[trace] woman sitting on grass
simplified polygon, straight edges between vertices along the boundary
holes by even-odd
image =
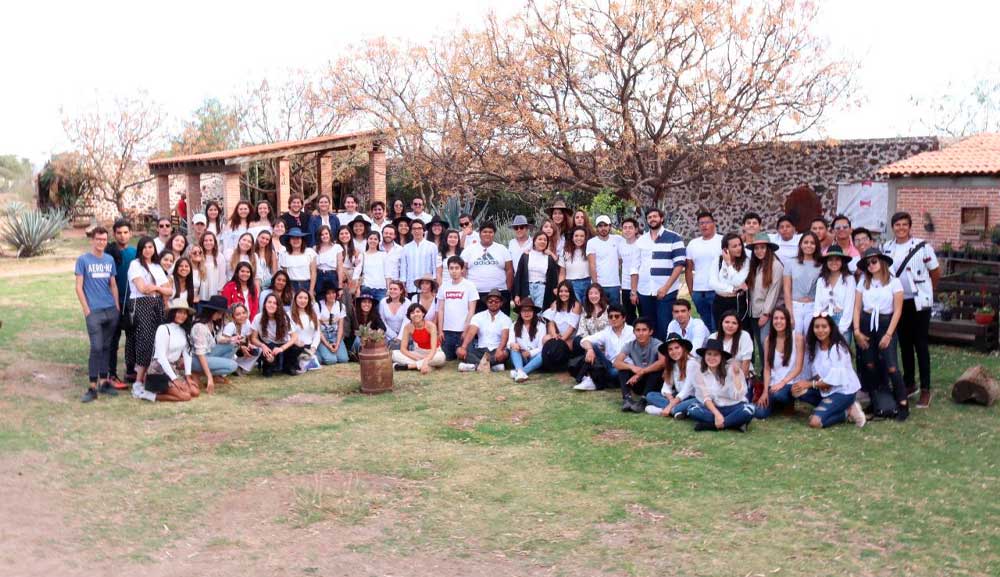
[[[855,396],[861,385],[853,368],[850,351],[841,333],[828,315],[822,313],[812,319],[808,329],[806,345],[808,352],[807,366],[814,377],[811,381],[800,381],[792,387],[792,396],[816,407],[809,420],[809,426],[813,428],[826,428],[850,419],[859,427],[863,427],[867,420]]]
[[[143,400],[163,402],[185,402],[199,396],[198,384],[192,376],[191,335],[191,316],[194,311],[182,300],[176,299],[171,302],[166,315],[166,322],[158,327],[156,332],[153,357],[147,371],[143,389],[137,396]]]
[[[304,289],[300,289],[295,292],[291,316],[292,327],[295,333],[296,346],[303,351],[295,357],[295,367],[297,372],[303,372],[307,370],[316,370],[320,368],[320,363],[317,357],[317,352],[321,342],[321,329],[311,291]]]
[[[745,375],[749,374],[751,361],[753,357],[753,340],[750,334],[741,328],[741,322],[735,310],[730,310],[722,313],[719,319],[721,329],[709,335],[709,339],[717,339],[721,341],[732,359],[739,363],[741,371]]]
[[[289,375],[298,374],[297,365],[298,354],[303,350],[296,345],[296,336],[287,314],[280,305],[276,294],[269,294],[261,306],[261,311],[255,318],[253,322],[254,331],[250,341],[259,348],[263,357],[262,362],[262,373],[265,378],[270,378],[277,371],[283,371]]]
[[[440,347],[439,337],[436,325],[426,320],[426,310],[422,304],[414,303],[408,306],[406,315],[409,322],[403,325],[400,337],[401,349],[392,351],[393,366],[397,370],[418,370],[423,374],[429,373],[432,368],[443,366],[445,362],[445,356],[443,351]],[[414,348],[410,349],[411,342]]]
[[[238,366],[234,359],[235,347],[223,341],[227,340],[220,332],[227,307],[226,299],[220,295],[214,295],[207,302],[201,303],[201,309],[191,330],[193,350],[193,373],[205,376],[207,380],[206,391],[210,394],[214,393],[215,377],[221,377],[223,382],[227,382],[227,376],[237,371]]]
[[[791,313],[783,306],[778,306],[773,311],[764,344],[763,392],[756,403],[755,417],[759,419],[767,419],[775,408],[793,405],[792,389],[795,383],[808,380],[808,373],[803,373],[805,345],[805,338],[793,330]]]
[[[260,355],[260,349],[252,345],[251,340],[253,328],[250,322],[249,308],[242,304],[235,304],[230,308],[232,320],[226,324],[219,339],[219,343],[228,344],[234,348],[237,367],[237,374],[244,375],[252,371],[256,365]]]
[[[512,379],[516,382],[525,382],[528,378],[528,374],[542,368],[542,349],[547,337],[544,327],[540,325],[539,319],[541,308],[536,306],[531,297],[527,296],[521,299],[517,308],[518,316],[510,333],[508,347],[514,368],[511,372]]]
[[[695,377],[695,393],[697,401],[688,411],[688,416],[696,422],[695,431],[710,431],[732,429],[747,432],[754,415],[754,407],[746,401],[746,377],[742,370],[740,362],[731,360],[731,353],[725,350],[723,342],[714,338],[708,338],[704,347],[696,351],[702,360],[700,368]]]
[[[327,285],[324,298],[319,304],[319,318],[321,329],[321,344],[317,351],[320,364],[329,365],[348,362],[348,356],[347,347],[343,341],[345,335],[344,330],[346,312],[340,298],[340,288]]]
[[[687,410],[697,402],[695,395],[695,376],[698,370],[695,359],[691,356],[693,344],[676,333],[671,333],[659,348],[659,352],[666,359],[663,374],[663,386],[660,392],[652,391],[646,394],[646,413],[656,416],[661,415],[667,417],[682,418],[686,416]]]

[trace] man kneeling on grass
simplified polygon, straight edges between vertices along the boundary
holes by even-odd
[[[478,370],[482,372],[498,372],[504,370],[504,364],[509,355],[507,345],[512,324],[509,317],[501,312],[502,296],[499,290],[493,289],[487,295],[487,309],[473,316],[465,332],[462,345],[455,351],[459,360],[458,371],[469,372]],[[478,336],[477,348],[470,348],[473,341]]]
[[[622,412],[645,413],[645,403],[644,396],[647,392],[660,390],[662,373],[665,361],[658,349],[662,342],[653,337],[653,327],[649,319],[641,317],[634,324],[634,339],[625,344],[614,359],[613,366],[619,371],[618,378],[623,398]]]

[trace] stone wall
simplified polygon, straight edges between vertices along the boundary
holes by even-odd
[[[129,195],[126,201],[126,209],[136,214],[154,215],[157,211],[157,197],[156,182],[154,178],[146,183],[136,192]],[[207,174],[202,176],[200,184],[203,203],[213,200],[222,201],[222,176],[217,174]],[[102,201],[97,201],[89,205],[89,207],[98,223],[109,224],[117,217],[117,211],[113,203]],[[170,177],[170,206],[175,208],[181,193],[186,191],[186,178],[183,174]]]
[[[936,138],[895,138],[863,140],[779,142],[742,155],[725,169],[672,191],[663,206],[672,214],[673,228],[687,238],[696,234],[695,214],[700,207],[711,210],[716,217],[719,232],[739,230],[744,212],[752,211],[762,215],[765,229],[774,230],[777,220],[785,211],[784,203],[788,194],[800,185],[809,185],[822,203],[824,216],[832,218],[836,209],[837,184],[881,179],[875,173],[883,166],[928,150],[937,150],[940,144]]]

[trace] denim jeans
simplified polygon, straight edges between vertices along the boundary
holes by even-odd
[[[309,290],[310,280],[290,280],[290,283],[293,293],[297,292],[300,290]]]
[[[456,353],[457,348],[461,346],[463,338],[463,333],[459,331],[448,331],[443,331],[442,344],[442,348],[448,361],[454,360],[457,358]]]
[[[736,404],[723,407],[716,407],[719,412],[724,416],[724,429],[733,428],[737,428],[751,421],[754,416],[754,406],[744,401]],[[697,402],[690,407],[687,413],[688,417],[702,423],[711,424],[715,424],[715,416],[704,404]]]
[[[510,355],[513,365],[516,370],[523,370],[527,375],[542,367],[542,357],[541,353],[534,355],[525,363],[522,353],[514,351],[511,351]]]
[[[317,275],[315,287],[315,300],[318,302],[324,300],[326,290],[333,288],[335,289],[339,287],[339,280],[336,270],[330,271],[317,271]]]
[[[589,277],[585,278],[568,280],[572,287],[577,300],[582,303],[586,298],[586,293],[592,283],[591,279]]]
[[[766,407],[758,405],[755,406],[755,412],[754,417],[758,419],[766,419],[772,414],[776,407],[782,407],[790,405],[794,403],[794,399],[791,393],[792,387],[792,383],[788,383],[775,393],[769,395],[769,402]]]
[[[622,292],[620,286],[613,286],[611,287],[603,287],[604,292],[607,297],[609,304],[613,304],[619,306],[621,305],[621,294]]]
[[[529,283],[529,295],[537,307],[542,307],[544,303],[545,293],[545,283],[542,282]]]
[[[679,414],[686,414],[689,409],[697,403],[697,398],[693,396],[682,400],[674,406],[670,413],[672,417]],[[669,403],[668,399],[660,392],[654,392],[646,393],[646,400],[648,404],[664,409]]]
[[[657,299],[655,294],[651,295],[639,295],[640,314],[648,319],[653,323],[654,329],[654,336],[661,341],[665,340],[668,327],[672,319],[672,307],[677,297],[676,291],[667,294],[665,298],[661,299]]]
[[[715,290],[708,290],[706,291],[693,291],[691,294],[693,303],[700,317],[706,325],[710,334],[715,331],[715,325],[712,305],[716,296]]]
[[[208,365],[208,371],[214,376],[227,376],[233,373],[237,370],[237,364],[235,360],[235,349],[232,345],[226,344],[216,344],[205,357]],[[206,371],[202,368],[198,355],[192,355],[192,371],[204,374]]]
[[[816,407],[812,415],[820,418],[822,427],[826,428],[845,421],[847,411],[855,401],[856,394],[848,394],[834,393],[824,398],[818,389],[808,389],[806,393],[797,399]]]
[[[585,370],[581,372],[581,375],[591,376],[598,390],[612,386],[618,382],[619,371],[612,364],[611,360],[608,359],[604,351],[600,347],[592,345],[595,355],[595,364],[602,364],[606,369],[607,380],[601,377],[594,379],[590,369],[593,365],[589,364],[585,365]],[[574,354],[586,354],[579,346],[580,337],[574,338]]]
[[[330,365],[349,362],[348,361],[347,343],[341,342],[336,352],[331,351],[325,344],[321,343],[317,349],[317,355],[319,362],[323,365]]]
[[[110,371],[110,355],[112,338],[118,329],[119,313],[115,307],[93,310],[86,318],[86,326],[90,343],[90,350],[88,368],[90,382],[96,382],[98,378],[108,376]]]

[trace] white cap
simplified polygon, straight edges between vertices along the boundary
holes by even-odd
[[[611,219],[606,215],[602,215],[598,216],[595,222],[596,225],[606,224],[611,225]]]
[[[201,213],[197,213],[192,218],[192,224],[207,224],[207,219],[205,215]]]

